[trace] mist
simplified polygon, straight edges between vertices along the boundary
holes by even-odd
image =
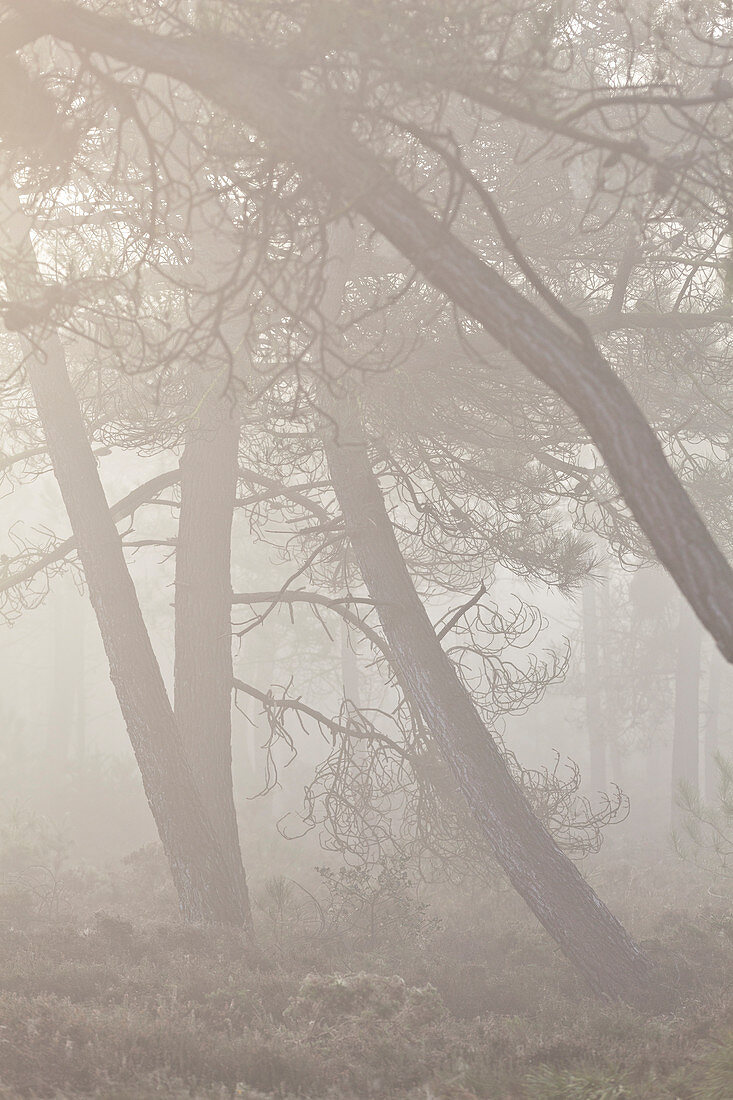
[[[0,718],[0,1097],[393,1098],[408,1100],[729,1100],[733,1095],[733,619],[730,338],[733,249],[733,15],[728,4],[297,0],[6,0],[0,6]]]

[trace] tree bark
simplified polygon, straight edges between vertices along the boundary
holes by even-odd
[[[600,452],[643,532],[728,661],[733,661],[733,572],[667,461],[657,437],[627,389],[595,347],[560,327],[463,243],[352,134],[329,101],[291,94],[273,74],[267,59],[250,47],[215,35],[159,36],[122,19],[99,15],[58,0],[8,0],[21,18],[6,23],[0,49],[14,50],[42,34],[51,33],[81,49],[96,50],[148,71],[163,73],[194,88],[256,129],[277,156],[328,188],[381,232],[432,284],[478,323],[573,409]]]
[[[565,954],[597,992],[629,999],[643,998],[651,981],[651,970],[646,958],[540,823],[512,779],[501,754],[439,642],[405,565],[360,433],[340,426],[337,437],[327,443],[327,455],[333,484],[362,576],[376,605],[398,677],[412,698],[417,700],[429,728],[475,818],[510,881]]]
[[[194,773],[203,804],[229,868],[228,874],[242,900],[243,921],[251,923],[233,792],[231,739],[231,701],[233,674],[231,644],[231,538],[238,469],[239,417],[233,404],[215,393],[204,396],[197,418],[191,426],[180,465],[181,502],[176,550],[174,702],[175,716],[181,742]]]
[[[188,760],[183,752],[172,709],[123,552],[122,543],[108,505],[77,398],[68,375],[64,349],[57,334],[48,338],[39,352],[28,345],[25,366],[54,471],[69,518],[110,667],[110,674],[139,766],[145,790],[171,870],[184,917],[191,921],[245,924],[247,914],[246,901],[222,851],[203,806]],[[17,194],[7,191],[1,196],[4,209],[0,223],[13,251],[17,254],[17,280],[4,273],[9,291],[19,297],[37,290],[38,268]]]
[[[700,782],[699,765],[699,698],[701,635],[698,623],[687,604],[681,599],[678,626],[672,764],[672,819],[674,824],[677,818],[677,797],[682,783],[697,794]]]
[[[589,775],[590,785],[593,792],[603,792],[607,790],[606,740],[604,735],[601,690],[598,615],[595,582],[590,577],[584,583],[582,596],[584,659],[585,703],[589,745]]]

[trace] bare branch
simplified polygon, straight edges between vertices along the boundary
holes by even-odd
[[[159,475],[135,489],[110,507],[110,512],[115,522],[131,517],[135,511],[145,504],[159,492],[178,482],[180,472],[176,469]],[[50,551],[42,555],[23,568],[0,579],[0,595],[20,585],[28,583],[40,573],[52,566],[63,561],[76,551],[76,540],[72,537],[60,543]]]

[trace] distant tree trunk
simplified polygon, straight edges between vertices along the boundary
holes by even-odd
[[[361,705],[361,697],[359,669],[357,655],[354,649],[354,639],[351,634],[348,624],[341,620],[341,663],[343,694],[346,701],[358,709]]]
[[[644,802],[642,809],[646,824],[645,829],[651,837],[666,844],[668,840],[668,820],[667,816],[670,764],[668,744],[663,743],[655,731],[647,748],[645,764],[645,780],[646,784]]]
[[[77,609],[69,577],[62,577],[52,604],[53,624],[53,689],[50,700],[49,731],[47,750],[47,768],[53,782],[68,766],[75,717],[76,677],[78,673],[78,637],[74,629]]]
[[[675,679],[675,696],[672,762],[672,818],[674,823],[677,817],[677,801],[680,785],[685,784],[697,793],[700,785],[699,768],[699,698],[701,635],[699,623],[686,601],[681,598],[677,640],[677,657]]]
[[[603,728],[603,719],[601,693],[601,667],[599,645],[598,615],[595,582],[589,577],[584,583],[582,596],[583,618],[584,666],[586,716],[589,744],[590,766],[589,779],[592,792],[606,791],[607,786],[606,755],[606,741]]]
[[[609,747],[610,779],[613,784],[620,788],[624,789],[624,778],[625,774],[624,761],[624,757],[622,753],[618,738],[614,737],[611,741]]]
[[[231,878],[230,868],[206,814],[188,762],[181,745],[173,713],[124,556],[121,540],[108,506],[79,406],[68,375],[64,350],[56,334],[45,341],[41,352],[26,344],[25,366],[55,475],[67,511],[110,666],[110,673],[142,776],[144,787],[169,863],[185,919],[245,925],[248,910],[239,883]],[[8,270],[3,274],[12,294],[21,300],[37,291],[38,268],[17,194],[6,189],[2,196],[5,207],[0,223],[17,256],[18,279],[14,285]]]
[[[77,650],[77,671],[75,681],[74,717],[75,741],[75,754],[78,761],[82,763],[86,754],[86,717],[87,713],[86,678],[86,650],[84,606],[80,598],[77,602],[78,611],[76,624]]]
[[[717,795],[719,776],[715,761],[719,746],[720,702],[723,664],[717,650],[712,650],[710,657],[710,665],[704,736],[704,792],[707,802],[713,802]]]
[[[271,732],[261,704],[252,699],[252,725],[250,729],[251,760],[252,764],[249,780],[250,798],[255,798],[255,806],[261,820],[266,820],[268,827],[277,825],[285,810],[281,807],[282,795],[282,785],[273,772],[273,763],[269,756],[269,743]],[[265,692],[270,692],[278,674],[279,667],[278,660],[280,652],[279,640],[271,631],[269,637],[257,639],[259,658],[257,662],[259,669],[257,680]],[[249,638],[256,638],[254,633]]]
[[[426,722],[478,824],[511,882],[568,958],[597,992],[632,999],[643,996],[652,975],[648,961],[536,817],[511,777],[504,760],[440,643],[415,589],[396,540],[359,428],[347,431],[340,425],[337,439],[326,443],[333,486],[342,510],[361,574],[374,601],[401,682],[420,706]]]
[[[266,744],[269,734],[263,719],[262,704],[251,696],[239,700],[238,707],[243,719],[241,726],[242,737],[239,745],[235,745],[236,757],[240,763],[239,779],[251,799],[262,792],[267,777]],[[277,649],[265,632],[256,631],[246,636],[250,642],[250,654],[252,667],[257,669],[256,679],[265,691],[269,690],[275,674]]]
[[[618,724],[613,722],[614,710],[614,702],[606,688],[604,709],[606,748],[606,774],[608,781],[623,789],[624,786],[624,760]],[[597,590],[598,614],[597,618],[599,662],[600,668],[611,668],[614,657],[612,650],[615,643],[612,629],[613,621],[612,592],[610,579]]]
[[[176,553],[174,706],[177,727],[207,813],[242,901],[244,920],[250,923],[245,874],[242,860],[233,792],[231,718],[233,670],[231,644],[231,531],[237,484],[240,419],[234,405],[215,393],[205,398],[189,433],[180,465],[181,502]]]

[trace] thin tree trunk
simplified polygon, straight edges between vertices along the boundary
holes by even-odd
[[[46,758],[48,771],[52,781],[65,771],[68,765],[75,717],[75,690],[78,667],[78,637],[75,632],[77,609],[70,578],[62,577],[52,605],[53,623],[53,689],[49,717],[49,733]]]
[[[604,792],[607,788],[606,751],[606,740],[604,735],[601,690],[598,615],[595,582],[589,577],[584,583],[582,595],[586,719],[588,731],[590,765],[589,774],[590,786],[593,792]]]
[[[681,784],[689,787],[696,795],[699,791],[700,780],[699,769],[699,699],[701,632],[697,620],[685,600],[680,600],[675,681],[675,697],[672,760],[672,818],[675,823],[678,814],[677,800]]]
[[[652,739],[647,747],[645,763],[645,778],[646,784],[642,810],[647,824],[647,833],[656,842],[668,843],[668,819],[667,815],[670,763],[668,745],[662,742],[658,736],[652,735]]]
[[[67,511],[110,667],[110,674],[142,776],[144,787],[168,861],[186,920],[244,924],[248,910],[239,884],[230,876],[230,868],[206,814],[180,740],[173,713],[124,556],[121,540],[108,505],[79,405],[68,375],[64,349],[57,334],[46,340],[40,353],[28,345],[25,366],[58,485]],[[5,209],[0,224],[16,255],[19,275],[15,283],[4,273],[11,293],[21,298],[38,292],[38,268],[17,194],[6,189],[1,197]]]
[[[720,704],[722,675],[722,663],[718,653],[714,650],[710,656],[710,664],[705,726],[704,755],[704,791],[706,800],[710,803],[714,802],[718,791],[719,775],[716,765],[716,755],[719,749]]]
[[[77,671],[75,683],[74,714],[75,746],[75,755],[78,762],[83,762],[86,754],[86,728],[87,704],[86,681],[86,642],[85,633],[86,627],[84,611],[85,607],[79,599],[77,606],[78,610],[76,627],[77,631]]]
[[[626,770],[624,766],[624,757],[617,737],[613,737],[609,746],[610,779],[613,784],[622,789],[624,788],[625,783],[624,779]]]
[[[207,814],[229,866],[229,875],[242,899],[244,922],[251,923],[233,792],[231,737],[231,703],[233,675],[231,644],[231,537],[238,469],[239,417],[232,403],[213,393],[203,399],[196,422],[192,424],[180,465],[181,502],[176,553],[174,707],[179,734],[194,775]]]
[[[611,578],[610,574],[606,583],[602,585],[597,593],[599,607],[597,620],[599,663],[601,668],[608,668],[612,666],[614,639],[612,628],[613,615]],[[604,713],[606,741],[606,772],[609,782],[624,789],[624,753],[622,749],[621,732],[617,725],[612,722],[612,714],[613,702],[606,694]]]
[[[358,709],[361,705],[360,675],[357,654],[354,647],[356,643],[346,622],[342,620],[340,626],[341,648],[341,661],[342,683],[344,698],[347,703]]]
[[[511,777],[502,756],[440,644],[415,589],[401,553],[359,431],[347,434],[342,424],[336,440],[327,443],[327,453],[333,484],[363,579],[373,599],[402,684],[418,702],[426,722],[474,816],[511,882],[568,958],[597,992],[631,999],[643,996],[651,977],[648,961],[535,816]]]

